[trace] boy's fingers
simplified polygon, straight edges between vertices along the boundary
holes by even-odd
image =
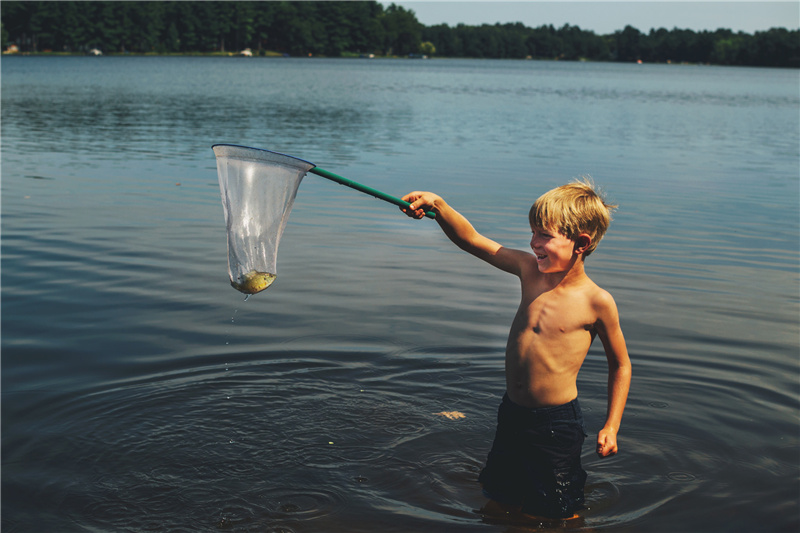
[[[613,448],[613,444],[608,442],[607,436],[603,435],[599,435],[597,443],[596,450],[597,455],[601,457],[605,457],[611,454]]]
[[[601,457],[606,457],[614,455],[617,453],[617,449],[616,445],[603,442],[598,442],[597,447],[597,454]]]
[[[402,197],[402,200],[406,201],[410,203],[414,201],[419,198],[420,194],[416,191],[407,194]]]
[[[421,219],[426,213],[422,210],[416,209],[410,206],[408,207],[400,207],[400,210],[408,216],[417,219]]]

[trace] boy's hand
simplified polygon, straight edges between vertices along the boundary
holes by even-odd
[[[598,433],[597,446],[596,451],[599,457],[606,457],[614,455],[618,452],[618,449],[616,435],[617,433],[615,429],[604,428]]]
[[[430,192],[414,191],[401,198],[403,200],[412,204],[407,208],[399,208],[411,218],[420,219],[424,217],[427,211],[432,211],[436,206],[436,201],[441,201],[440,197]]]

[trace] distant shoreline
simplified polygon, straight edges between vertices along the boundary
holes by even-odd
[[[3,52],[2,57],[132,57],[197,57],[243,59],[243,60],[272,59],[379,59],[406,60],[414,61],[421,60],[435,60],[444,61],[451,60],[530,61],[553,62],[610,64],[632,64],[702,66],[796,69],[800,67],[786,66],[754,65],[728,65],[700,62],[678,62],[606,61],[582,58],[577,59],[519,58],[491,58],[438,56],[430,57],[417,57],[373,55],[345,54],[338,56],[313,55],[305,56],[284,54],[272,51],[267,51],[261,55],[245,56],[240,53],[226,52],[190,52],[148,53],[120,52],[95,55],[76,52],[58,52],[42,51],[40,52]]]
[[[723,28],[699,31],[661,28],[643,32],[629,25],[610,34],[600,35],[573,25],[528,27],[519,22],[474,25],[420,24],[413,11],[394,4],[384,7],[380,2],[309,1],[303,2],[200,2],[91,1],[35,2],[10,0],[0,3],[3,18],[0,27],[0,47],[4,52],[61,55],[137,55],[217,57],[236,55],[255,56],[329,57],[523,59],[662,64],[701,64],[800,68],[800,29],[775,28],[750,34]]]

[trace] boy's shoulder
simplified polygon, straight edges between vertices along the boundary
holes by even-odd
[[[618,312],[615,300],[609,291],[602,288],[592,281],[587,279],[590,285],[586,290],[586,296],[590,307],[600,323],[604,323],[618,320]]]
[[[583,292],[592,303],[594,305],[602,306],[615,305],[614,300],[610,292],[602,288],[584,273],[582,276],[581,283],[574,289]]]
[[[585,272],[564,287],[564,294],[577,297],[598,313],[603,313],[616,308],[616,304],[610,292],[596,284]]]

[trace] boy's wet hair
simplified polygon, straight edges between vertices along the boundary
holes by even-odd
[[[603,197],[597,190],[589,178],[585,177],[571,183],[556,188],[544,194],[536,200],[529,213],[529,219],[532,227],[538,227],[550,231],[557,231],[575,242],[581,233],[588,234],[591,238],[591,244],[583,255],[584,259],[593,252],[602,238],[611,223],[611,213],[617,206],[606,203]]]

